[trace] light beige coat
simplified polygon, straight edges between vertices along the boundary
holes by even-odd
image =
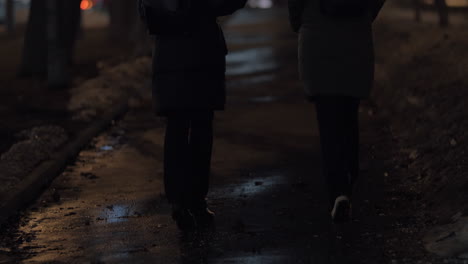
[[[365,98],[369,96],[374,80],[374,51],[372,27],[372,23],[383,4],[383,0],[373,0],[369,6],[369,15],[356,18],[340,18],[323,15],[320,11],[319,0],[289,0],[290,14],[291,23],[294,29],[299,32],[299,68],[301,77],[304,83],[307,96],[311,97],[319,95],[331,95],[348,96],[360,98]]]

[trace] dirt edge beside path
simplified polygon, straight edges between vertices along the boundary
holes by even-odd
[[[466,204],[468,197],[468,189],[466,153],[468,149],[468,124],[465,100],[468,96],[468,80],[465,75],[468,70],[468,34],[465,25],[455,26],[449,29],[443,30],[430,25],[382,20],[376,27],[378,47],[377,58],[377,72],[378,86],[373,96],[378,111],[390,120],[392,140],[397,149],[396,153],[389,152],[388,159],[394,168],[386,173],[388,208],[395,220],[387,240],[387,247],[396,263],[421,263],[426,260],[435,263],[466,263],[468,255],[468,208]]]
[[[0,206],[0,226],[13,216],[20,210],[35,200],[50,183],[59,175],[69,162],[75,158],[76,156],[89,142],[92,139],[116,119],[123,115],[127,110],[127,100],[122,100],[115,103],[115,107],[101,119],[94,122],[86,129],[74,140],[65,145],[61,150],[56,152],[47,160],[41,163],[31,172],[17,185],[5,194]]]
[[[87,124],[79,131],[72,131],[77,136],[69,137],[64,129],[60,125],[35,127],[27,131],[25,139],[16,143],[5,153],[0,156],[0,167],[2,171],[0,177],[4,183],[0,191],[1,202],[0,207],[0,226],[26,205],[38,197],[42,191],[61,171],[69,161],[73,159],[88,142],[116,119],[125,113],[129,105],[137,105],[148,98],[149,90],[147,86],[150,73],[150,58],[142,57],[119,65],[103,71],[99,77],[86,81],[81,85],[70,90],[70,100],[67,107],[74,119]]]

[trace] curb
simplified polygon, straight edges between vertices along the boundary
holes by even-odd
[[[126,98],[116,103],[113,109],[104,115],[102,119],[96,121],[87,128],[73,141],[68,143],[59,151],[53,154],[50,159],[43,162],[24,178],[18,186],[0,202],[0,227],[2,227],[10,218],[18,213],[22,209],[37,199],[50,184],[80,152],[89,142],[92,139],[106,128],[116,119],[117,119],[127,112],[128,108],[128,102]]]

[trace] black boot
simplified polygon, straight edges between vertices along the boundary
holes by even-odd
[[[178,205],[173,205],[173,210],[172,217],[176,224],[179,229],[184,232],[188,232],[194,230],[196,227],[196,222],[194,216],[188,208]]]
[[[209,228],[214,226],[215,219],[215,215],[207,206],[207,204],[205,200],[194,205],[190,208],[190,212],[191,212],[195,220],[196,224],[198,228]]]

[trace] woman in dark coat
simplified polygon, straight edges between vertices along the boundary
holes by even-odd
[[[299,66],[301,78],[304,84],[307,97],[315,103],[318,120],[321,142],[324,173],[329,187],[331,214],[334,221],[345,221],[350,219],[352,187],[358,176],[359,168],[359,146],[358,110],[361,99],[367,98],[373,85],[374,71],[374,52],[372,30],[372,23],[377,16],[385,0],[289,0],[290,21],[294,30],[299,33]]]
[[[173,217],[180,229],[187,230],[196,227],[210,226],[213,222],[214,214],[207,208],[206,197],[208,192],[213,139],[213,123],[214,111],[224,109],[225,101],[225,57],[227,53],[227,49],[223,33],[217,22],[217,17],[231,14],[245,5],[246,0],[167,0],[169,5],[178,2],[180,7],[184,8],[184,21],[178,21],[174,29],[160,27],[170,24],[159,17],[152,17],[152,9],[164,0],[139,0],[140,14],[149,26],[151,34],[151,23],[157,23],[162,32],[156,32],[156,44],[153,56],[153,96],[156,114],[167,117],[165,144],[164,175],[166,196],[173,207]]]

